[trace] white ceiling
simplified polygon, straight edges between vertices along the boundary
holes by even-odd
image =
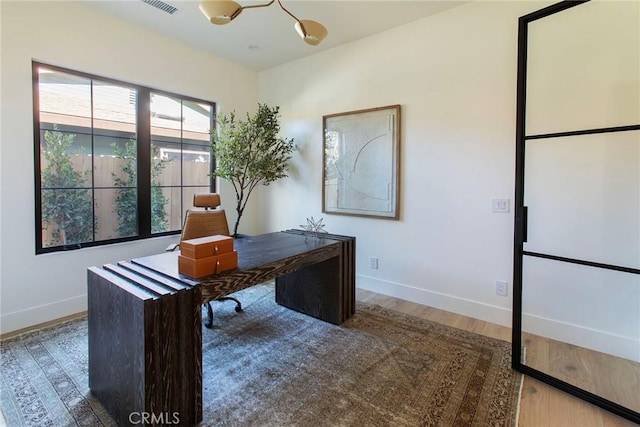
[[[199,2],[187,0],[162,0],[179,10],[172,15],[138,0],[120,1],[85,1],[85,4],[138,25],[163,34],[172,38],[257,70],[262,70],[349,42],[431,15],[467,2],[450,0],[355,0],[351,1],[331,0],[282,0],[282,4],[299,19],[311,19],[326,25],[329,35],[319,46],[310,46],[303,42],[294,29],[294,20],[278,7],[277,2],[268,7],[244,10],[233,22],[223,26],[211,25],[198,8]],[[263,4],[269,1],[262,2],[237,0],[242,5]]]

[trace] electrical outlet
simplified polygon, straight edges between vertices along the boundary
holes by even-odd
[[[370,260],[370,268],[373,269],[377,270],[378,268],[378,258],[374,257],[371,257]]]
[[[508,283],[505,281],[498,281],[500,280],[496,281],[496,294],[499,295],[504,296],[508,296]]]

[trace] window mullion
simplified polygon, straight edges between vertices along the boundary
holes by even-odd
[[[94,82],[92,78],[90,84],[90,113],[91,133],[90,137],[91,157],[91,195],[92,207],[91,211],[93,228],[92,226],[92,242],[96,242],[96,202],[95,179],[95,138],[95,125]]]
[[[145,88],[138,88],[137,101],[137,160],[138,170],[137,175],[138,197],[138,228],[140,237],[147,237],[151,235],[151,144],[150,119],[150,103],[151,101],[150,90]]]

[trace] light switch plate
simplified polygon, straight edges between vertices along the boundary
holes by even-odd
[[[497,213],[508,213],[510,209],[510,199],[506,198],[493,198],[492,201],[492,212]]]

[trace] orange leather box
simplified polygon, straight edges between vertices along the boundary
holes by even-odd
[[[237,268],[238,264],[238,260],[237,251],[233,250],[231,251],[220,255],[203,258],[192,258],[181,255],[178,256],[178,267],[179,273],[192,278],[199,278],[232,269]]]
[[[211,257],[211,256],[218,255],[232,251],[234,246],[233,238],[222,235],[216,235],[182,241],[180,244],[180,251],[183,256],[196,259]]]

